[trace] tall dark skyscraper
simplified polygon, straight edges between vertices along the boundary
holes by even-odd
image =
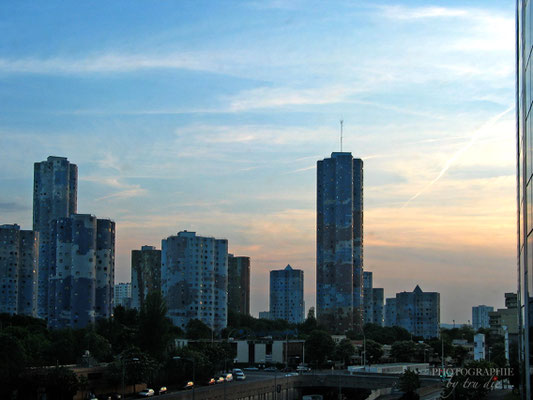
[[[354,159],[349,152],[333,152],[330,157],[317,162],[317,320],[335,332],[342,333],[351,329],[359,330],[363,320],[363,300],[362,296],[363,280],[363,163],[361,159]]]
[[[520,372],[522,377],[521,394],[523,399],[532,399],[533,395],[531,387],[532,383],[533,357],[533,194],[533,114],[530,110],[533,102],[533,80],[531,76],[533,68],[533,57],[531,53],[533,41],[533,6],[531,1],[517,0],[517,63],[516,67],[517,79],[516,107],[517,111],[517,168],[518,244],[518,286],[519,334],[520,340],[519,349]]]
[[[228,311],[230,310],[239,313],[249,315],[250,313],[250,258],[243,256],[235,256],[232,254],[228,254]]]
[[[77,212],[77,179],[78,173],[77,166],[69,162],[67,158],[49,156],[46,161],[39,162],[34,164],[33,210],[33,230],[39,233],[39,258],[38,281],[37,313],[40,318],[47,318],[50,311],[49,307],[54,307],[49,301],[49,287],[51,259],[51,223],[60,218],[65,218]]]

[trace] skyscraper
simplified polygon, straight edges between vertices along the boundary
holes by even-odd
[[[39,259],[38,278],[37,313],[40,318],[47,318],[49,311],[49,289],[51,257],[51,223],[57,219],[67,217],[77,212],[77,166],[69,162],[67,158],[49,156],[46,161],[34,163],[33,220],[33,230],[39,233]]]
[[[372,323],[380,326],[384,326],[384,288],[372,288]]]
[[[132,298],[132,283],[119,283],[114,285],[114,307],[121,306],[125,308],[131,308]]]
[[[533,395],[531,386],[533,366],[533,234],[533,145],[533,115],[530,111],[533,100],[533,81],[531,74],[533,67],[531,52],[533,41],[532,1],[517,0],[516,74],[517,86],[516,100],[517,120],[517,206],[518,210],[517,217],[518,253],[517,257],[518,285],[518,295],[519,335],[520,339],[519,348],[520,374],[522,378],[521,393],[523,399],[531,399]]]
[[[396,321],[395,325],[404,328],[414,335],[426,338],[435,338],[439,336],[440,314],[440,294],[436,292],[423,292],[418,284],[412,292],[402,292],[396,294]]]
[[[362,159],[354,159],[349,152],[333,152],[330,157],[317,162],[317,320],[338,334],[352,329],[359,330],[363,321],[363,166]]]
[[[161,292],[161,251],[152,246],[142,246],[140,250],[132,250],[131,257],[131,307],[140,310],[144,303],[144,300],[149,292],[154,291]]]
[[[305,314],[304,293],[304,274],[302,270],[294,269],[288,264],[285,269],[279,270],[274,270],[270,271],[270,305],[269,316],[271,320],[280,319],[285,320],[291,323],[299,323],[303,322]]]
[[[50,249],[50,274],[49,297],[50,308],[48,318],[49,325],[54,328],[70,327],[75,328],[82,328],[100,318],[108,318],[112,315],[115,256],[115,223],[106,219],[97,219],[94,215],[84,214],[74,214],[67,218],[59,218],[52,225]]]
[[[228,254],[228,309],[238,313],[249,315],[250,313],[250,258],[243,256],[235,256],[232,254]]]
[[[396,326],[396,298],[388,298],[386,299],[385,308],[385,319],[384,324],[387,328],[388,327]]]
[[[20,230],[19,226],[15,224],[13,225],[0,225],[0,313],[19,314],[31,316],[36,316],[37,302],[36,296],[37,292],[38,244],[39,246],[38,233],[27,230]]]
[[[489,328],[489,312],[494,311],[493,307],[483,305],[472,307],[472,325],[475,332],[481,328]]]
[[[162,294],[166,301],[169,317],[175,325],[183,329],[191,319],[198,319],[214,330],[219,331],[227,326],[228,247],[228,240],[197,236],[195,232],[182,231],[175,236],[171,236],[162,241],[161,286]]]
[[[373,276],[372,272],[364,271],[363,274],[363,295],[364,313],[363,315],[364,323],[373,323],[373,299],[372,295],[373,281]]]

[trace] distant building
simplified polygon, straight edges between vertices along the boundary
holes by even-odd
[[[14,224],[12,225],[0,225],[0,313],[19,314],[36,317],[37,313],[37,277],[39,250],[39,235],[37,232],[28,230],[20,230],[19,225]]]
[[[51,274],[50,268],[53,263],[51,243],[53,239],[51,235],[54,221],[60,218],[65,218],[77,212],[77,188],[78,170],[76,165],[69,162],[67,158],[49,156],[46,161],[39,162],[34,164],[33,211],[33,230],[39,233],[39,257],[38,280],[38,300],[37,313],[40,318],[48,319],[49,309],[55,307],[54,302],[49,300],[49,293]]]
[[[403,292],[396,294],[396,325],[404,328],[414,335],[426,338],[433,338],[439,336],[440,311],[440,294],[436,292],[423,292],[417,284],[413,292]]]
[[[363,315],[364,323],[369,323],[373,322],[373,299],[372,295],[373,281],[373,276],[372,272],[364,271],[363,274],[363,299],[364,311]]]
[[[334,333],[344,333],[349,330],[358,330],[362,325],[364,316],[363,295],[363,160],[353,158],[350,152],[332,152],[331,157],[317,162],[317,291],[317,321]]]
[[[232,254],[228,254],[228,309],[241,314],[250,315],[250,258],[243,256],[235,256]]]
[[[119,283],[114,285],[114,307],[121,306],[125,308],[131,308],[132,298],[132,287],[131,283]]]
[[[484,305],[480,305],[478,306],[472,307],[472,321],[473,329],[476,331],[482,328],[489,328],[489,312],[493,312],[493,307],[488,306]]]
[[[396,298],[388,298],[386,299],[385,310],[385,326],[388,327],[396,326]]]
[[[168,308],[168,315],[174,325],[184,329],[191,319],[199,319],[212,329],[219,331],[227,326],[227,293],[228,271],[228,240],[197,236],[195,232],[182,231],[175,236],[171,236],[162,241],[161,274],[161,289]]]
[[[270,320],[282,319],[292,323],[299,323],[303,322],[305,313],[304,294],[304,274],[302,270],[293,269],[289,264],[284,270],[276,270],[270,271]]]
[[[50,275],[49,300],[50,305],[48,322],[51,328],[69,327],[74,328],[81,328],[93,323],[99,318],[106,319],[112,315],[113,303],[115,256],[115,223],[107,219],[97,219],[94,215],[84,214],[73,214],[67,218],[59,218],[52,223],[50,254],[51,263],[49,267]]]
[[[481,360],[485,360],[485,335],[480,333],[474,336],[474,360],[477,361]]]
[[[371,294],[372,292],[372,323],[380,326],[384,326],[384,288],[373,288]]]
[[[270,312],[268,311],[260,311],[259,314],[258,318],[260,319],[264,319],[269,320],[270,318]]]
[[[495,311],[489,312],[489,324],[491,331],[504,337],[506,329],[511,341],[517,341],[519,331],[518,324],[517,299],[517,293],[505,293],[505,302],[506,308]]]
[[[152,246],[142,246],[140,250],[132,250],[131,257],[131,307],[140,310],[148,293],[152,291],[161,292],[161,251]]]

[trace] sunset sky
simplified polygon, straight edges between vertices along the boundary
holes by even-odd
[[[268,271],[290,264],[305,271],[306,308],[315,305],[316,162],[339,150],[339,119],[344,119],[344,150],[364,160],[364,268],[374,272],[374,287],[384,287],[386,298],[419,285],[425,291],[440,291],[442,322],[468,322],[472,306],[482,304],[503,307],[504,292],[516,291],[516,186],[514,1],[307,1],[301,0],[225,1],[154,1],[36,2],[7,0],[0,8],[0,223],[19,223],[23,229],[31,229],[33,164],[51,155],[64,156],[79,167],[78,211],[115,219],[117,226],[116,282],[130,281],[130,251],[146,244],[161,247],[161,239],[185,229],[229,240],[230,253],[252,257],[252,315],[268,308]]]

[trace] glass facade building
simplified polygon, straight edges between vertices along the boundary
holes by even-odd
[[[317,305],[317,320],[335,333],[343,333],[352,329],[359,331],[362,325],[364,309],[363,300],[363,160],[353,158],[350,152],[332,152],[331,157],[317,162]]]
[[[272,320],[280,319],[285,320],[291,323],[300,323],[304,321],[305,306],[304,301],[304,272],[298,269],[294,269],[288,264],[285,269],[270,271],[270,305],[269,318]]]
[[[531,0],[517,0],[516,29],[517,29],[516,46],[517,50],[516,59],[517,89],[516,95],[517,125],[517,211],[518,225],[517,229],[518,239],[517,243],[518,251],[518,292],[519,348],[519,358],[521,369],[522,386],[521,387],[522,397],[526,399],[532,398],[531,387],[532,344],[533,308],[532,297],[530,293],[533,289],[533,212],[533,122],[531,110],[533,95],[533,59],[531,55],[533,31],[533,6]]]

